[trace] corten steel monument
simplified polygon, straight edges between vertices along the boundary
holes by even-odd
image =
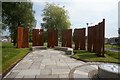
[[[75,40],[75,49],[85,50],[85,39],[86,41],[85,36],[85,30],[87,29],[84,28],[80,28],[82,29],[76,29],[74,30]]]
[[[33,29],[32,32],[32,41],[33,41],[32,45],[35,46],[43,46],[44,42],[44,33],[43,29],[38,30],[40,29]]]
[[[47,47],[51,48],[49,47],[53,48],[54,46],[58,46],[58,30],[57,30],[50,28],[49,28],[47,32]]]
[[[28,34],[29,30],[28,28],[24,29],[22,28],[24,27],[18,27],[17,34],[17,47],[20,48],[28,48],[29,46]]]
[[[62,47],[68,47],[72,48],[72,29],[66,29],[62,31]]]
[[[104,39],[105,35],[104,37],[105,33],[105,19],[102,19],[104,20],[97,25],[90,27],[88,27],[88,43],[87,47],[88,51],[97,53],[97,56],[104,56]]]

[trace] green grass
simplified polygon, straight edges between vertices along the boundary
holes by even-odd
[[[105,52],[105,57],[97,57],[95,54],[95,53],[90,52],[82,50],[74,50],[74,54],[75,53],[72,57],[73,57],[77,59],[78,59],[85,61],[89,61],[100,62],[114,62],[112,63],[116,62],[114,63],[119,63],[118,52],[106,51]]]
[[[105,48],[120,48],[120,45],[117,45],[105,44]]]
[[[2,68],[2,72],[1,69],[0,70],[0,73],[3,73],[9,69],[21,59],[29,52],[29,48],[22,48],[18,49],[20,48],[16,48],[10,43],[2,43],[2,65],[0,65],[1,67],[0,68],[1,68]]]

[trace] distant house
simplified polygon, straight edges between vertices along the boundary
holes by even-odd
[[[120,44],[120,37],[112,37],[114,38],[109,38],[108,41],[109,44]]]
[[[107,38],[105,38],[105,43],[107,44],[109,39]]]
[[[7,36],[1,36],[1,40],[0,41],[3,42],[11,42],[11,37]]]

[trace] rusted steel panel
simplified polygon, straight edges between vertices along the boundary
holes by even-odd
[[[72,29],[66,29],[62,31],[62,47],[68,47],[72,48]]]
[[[58,46],[58,30],[56,30],[58,29],[54,30],[54,46]]]
[[[23,29],[23,37],[22,48],[28,48],[29,46],[29,34],[28,36],[29,32],[29,29],[27,28],[25,29]]]
[[[98,56],[104,56],[104,44],[105,30],[105,19],[103,19],[103,21],[99,23],[99,24],[92,27],[88,27],[88,46],[87,44],[88,51],[92,51],[96,53],[97,53]],[[93,45],[93,50],[92,48]]]
[[[85,50],[85,28],[80,28],[82,29],[75,29],[75,49],[78,49]]]
[[[105,27],[104,21],[106,20],[104,20],[100,23],[99,24],[99,49],[98,53],[100,56],[104,56],[104,25]]]
[[[80,29],[80,40],[81,38],[80,43],[80,50],[85,50],[85,29]]]
[[[84,28],[80,30],[81,35],[80,48],[81,50],[85,50],[85,39],[86,41],[85,36],[85,28]]]
[[[100,45],[100,33],[101,35],[100,30],[99,23],[96,31],[97,31],[96,39],[97,37],[97,52],[96,52],[98,55],[101,54]]]
[[[93,27],[88,27],[88,38],[87,42],[88,42],[87,46],[87,50],[91,52],[92,51],[93,41]]]
[[[41,29],[39,31],[39,46],[43,46],[44,44],[44,31],[45,30]]]
[[[67,42],[67,47],[73,48],[72,47],[72,29],[70,29],[66,32],[68,33]]]
[[[22,27],[18,27],[17,34],[17,48],[22,48],[23,36],[23,28]]]
[[[105,36],[105,19],[103,19],[102,26],[102,31],[103,29],[102,34],[103,32],[102,37],[103,38],[102,45],[103,51],[102,52],[102,56],[104,56],[104,51],[105,47],[104,49]]]
[[[39,29],[33,29],[32,34],[33,45],[32,43],[33,46],[38,46],[39,44],[39,39],[38,41],[39,37]]]
[[[97,37],[97,29],[98,25],[95,25],[93,28],[93,52],[95,52],[96,54],[97,50],[97,40],[98,42],[96,35]]]
[[[66,30],[63,30],[62,33],[62,47],[65,47],[66,37]]]
[[[79,29],[74,29],[74,35],[75,45],[75,49],[79,49],[80,43],[80,37],[79,36],[80,32],[79,34]]]
[[[58,30],[57,29],[55,30],[51,28],[47,30],[49,31],[48,32],[47,35],[48,33],[47,38],[47,45],[48,47],[52,47],[53,49],[54,46],[58,46]]]
[[[48,29],[47,32],[47,47],[51,47],[52,45],[53,37],[52,33],[52,29]]]

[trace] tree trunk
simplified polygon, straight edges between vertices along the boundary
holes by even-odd
[[[16,22],[13,22],[12,25],[12,30],[13,42],[13,46],[16,46],[16,43],[17,39],[16,41],[17,37],[17,26],[19,26],[14,23]]]
[[[14,32],[13,42],[13,46],[16,46],[16,33]]]
[[[13,46],[16,46],[16,39],[13,39]]]

